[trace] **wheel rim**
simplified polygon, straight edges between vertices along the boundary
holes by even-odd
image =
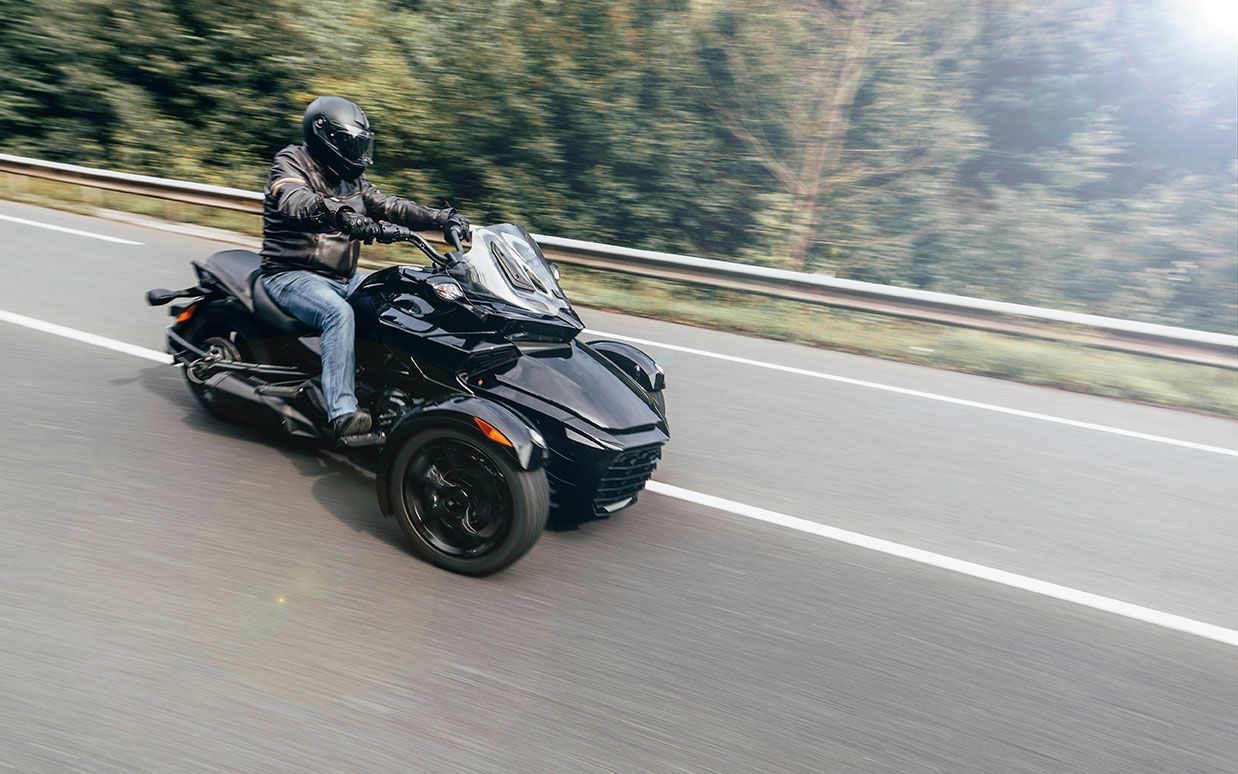
[[[503,543],[511,529],[513,504],[509,486],[504,474],[489,456],[471,444],[456,439],[441,439],[428,442],[415,452],[404,471],[403,494],[412,527],[421,538],[439,552],[456,557],[475,557],[487,553]]]
[[[240,362],[241,354],[236,344],[227,338],[215,336],[203,340],[197,347],[205,352],[207,357],[219,362]],[[185,372],[190,381],[197,385],[202,385],[204,380],[197,375],[192,367],[186,367]]]
[[[241,354],[236,344],[228,338],[216,336],[204,340],[198,345],[207,355],[220,362],[237,362],[241,360]],[[205,380],[195,373],[195,369],[190,366],[186,366],[184,372],[192,390],[197,394],[200,400],[210,408],[215,405],[215,391],[206,385]]]

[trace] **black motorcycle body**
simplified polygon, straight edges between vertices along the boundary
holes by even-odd
[[[504,568],[529,549],[545,525],[561,529],[609,516],[633,504],[653,472],[668,439],[663,372],[649,356],[627,343],[579,341],[583,325],[557,282],[558,273],[523,227],[506,224],[474,230],[470,249],[441,254],[410,231],[408,238],[432,260],[431,267],[393,266],[371,273],[348,299],[356,318],[357,402],[375,418],[372,433],[340,440],[374,468],[382,513],[397,517],[418,554],[440,566],[467,574],[486,574]],[[232,249],[193,264],[198,284],[180,291],[151,290],[146,299],[153,305],[181,301],[170,309],[177,319],[167,332],[168,348],[197,398],[214,415],[335,445],[322,396],[317,334],[286,313],[266,294],[258,254]]]

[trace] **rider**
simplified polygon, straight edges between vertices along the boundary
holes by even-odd
[[[359,409],[354,389],[355,367],[353,310],[346,300],[364,277],[356,274],[361,242],[384,241],[383,220],[412,229],[459,228],[467,239],[469,221],[452,208],[436,210],[380,192],[364,175],[365,168],[372,163],[373,132],[361,107],[341,97],[325,96],[316,98],[305,111],[302,125],[304,144],[288,146],[276,154],[265,190],[262,257],[264,286],[274,301],[286,312],[321,332],[322,386],[331,425],[337,437],[369,433],[373,423],[369,413]]]

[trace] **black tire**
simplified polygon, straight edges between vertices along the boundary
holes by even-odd
[[[196,347],[209,351],[213,349],[219,352],[226,360],[252,362],[261,362],[265,352],[257,341],[256,329],[244,320],[208,309],[203,311],[185,335],[186,339]],[[189,389],[202,407],[212,416],[223,421],[236,422],[241,420],[223,411],[215,404],[212,392],[202,381],[195,378],[187,366],[182,372]]]
[[[405,441],[393,459],[386,490],[395,516],[417,556],[441,568],[469,576],[485,576],[507,568],[530,550],[544,531],[549,509],[549,488],[544,470],[520,470],[506,453],[474,434],[450,428],[433,428],[417,433]],[[480,512],[476,526],[471,517],[475,508]],[[460,455],[454,461],[444,449]],[[438,482],[435,486],[425,482],[431,478]]]

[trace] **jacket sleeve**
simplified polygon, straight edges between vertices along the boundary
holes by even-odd
[[[298,161],[291,153],[282,151],[276,155],[265,190],[266,199],[291,225],[313,231],[328,230],[333,227],[336,211],[343,205],[339,202],[328,199],[312,189],[307,181],[307,174]]]
[[[413,229],[426,229],[443,225],[448,210],[436,210],[416,203],[412,201],[385,194],[378,189],[363,176],[360,182],[361,192],[368,216],[375,220],[384,220]]]

